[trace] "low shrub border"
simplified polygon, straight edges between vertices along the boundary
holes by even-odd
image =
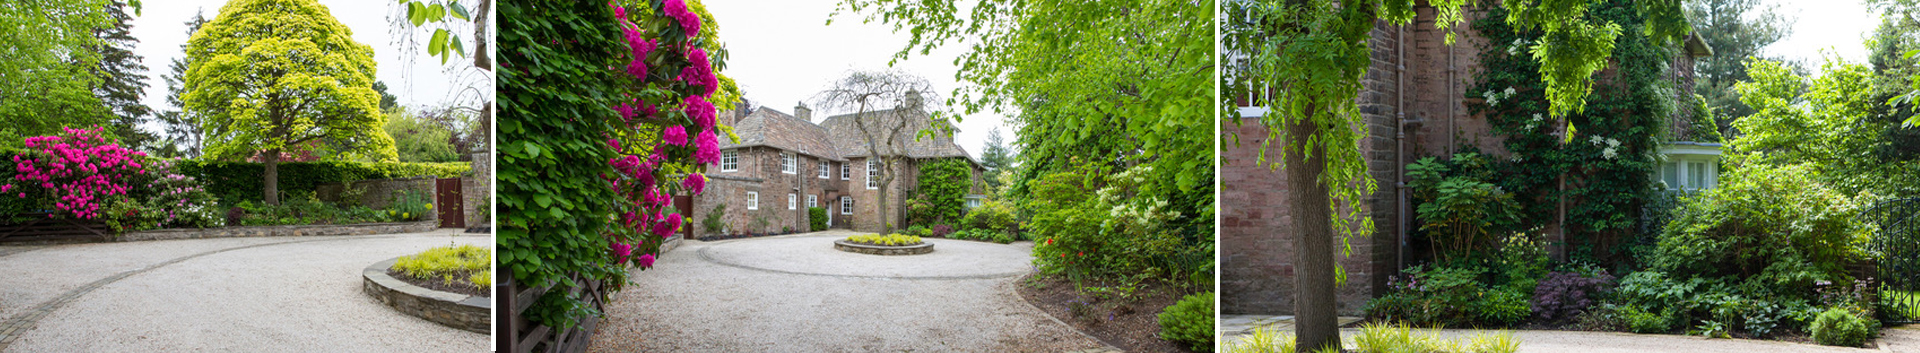
[[[485,334],[490,332],[492,307],[490,298],[482,296],[471,296],[433,290],[410,284],[386,274],[397,261],[398,257],[376,263],[363,270],[363,291],[382,303],[400,312],[454,328]]]
[[[427,220],[412,222],[347,224],[343,225],[297,225],[275,226],[241,226],[189,229],[167,229],[131,232],[112,238],[116,241],[138,241],[240,237],[313,236],[360,235],[416,233],[430,231],[438,227],[438,220]]]

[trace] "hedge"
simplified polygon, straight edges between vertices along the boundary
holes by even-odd
[[[0,195],[0,224],[9,223],[11,215],[29,212],[38,204],[52,205],[52,200],[23,199],[13,195]],[[11,148],[0,147],[0,160],[9,167],[0,169],[0,185],[13,179],[18,173],[17,166],[13,160],[15,156],[23,155],[25,151]]]
[[[296,192],[313,192],[321,184],[363,180],[403,178],[430,176],[441,178],[454,178],[471,170],[470,164],[463,162],[433,163],[383,163],[340,161],[321,162],[281,162],[278,167],[279,182],[278,187],[282,194]],[[179,173],[197,177],[222,201],[230,204],[242,201],[255,201],[264,200],[263,188],[264,163],[180,160],[175,163]]]

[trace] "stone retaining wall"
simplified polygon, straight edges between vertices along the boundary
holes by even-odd
[[[882,246],[861,244],[849,242],[842,240],[835,240],[834,247],[838,250],[865,254],[882,255],[916,255],[929,253],[933,251],[933,243],[922,243],[917,245],[903,246]]]
[[[386,271],[397,262],[396,258],[377,263],[363,269],[363,291],[377,300],[403,313],[455,328],[483,334],[489,333],[492,308],[490,298],[438,291],[414,285],[388,275]]]
[[[359,192],[358,197],[348,197],[345,193],[343,183],[330,183],[316,185],[316,198],[323,201],[340,203],[348,205],[359,205],[382,210],[403,191],[413,191],[433,202],[436,192],[435,176],[391,179],[360,180],[351,182],[353,190]]]
[[[391,234],[416,233],[431,231],[437,227],[438,221],[425,221],[394,223],[375,223],[332,225],[247,226],[192,229],[169,229],[131,232],[115,238],[114,241],[135,241],[243,237],[316,236]]]

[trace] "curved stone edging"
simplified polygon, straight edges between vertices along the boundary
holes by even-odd
[[[977,275],[951,276],[881,276],[803,272],[754,266],[717,259],[710,254],[708,250],[715,246],[723,245],[736,240],[759,240],[765,238],[754,238],[752,239],[737,239],[702,245],[697,248],[695,252],[701,260],[719,265],[749,270],[784,274],[814,276],[842,278],[877,279],[916,280],[977,280],[1002,278],[1019,276],[1028,273],[1024,271]]]
[[[921,244],[902,246],[895,246],[873,245],[855,243],[843,240],[834,240],[834,245],[835,249],[842,251],[867,254],[891,256],[896,255],[915,255],[931,253],[933,250],[933,243],[929,242],[922,242]]]
[[[439,291],[417,286],[390,276],[386,273],[397,261],[397,257],[370,265],[363,272],[363,291],[382,303],[403,313],[454,328],[484,334],[490,333],[492,307],[491,298],[465,295]]]
[[[437,219],[413,222],[371,223],[332,225],[239,226],[190,229],[168,229],[130,232],[114,238],[114,241],[137,241],[243,237],[322,236],[392,234],[415,233],[431,231],[438,227]]]

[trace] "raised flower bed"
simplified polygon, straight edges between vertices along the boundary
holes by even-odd
[[[894,234],[884,236],[870,234],[866,235],[857,235],[834,241],[835,250],[858,253],[877,255],[915,255],[931,253],[934,249],[933,244],[924,242],[917,236]]]

